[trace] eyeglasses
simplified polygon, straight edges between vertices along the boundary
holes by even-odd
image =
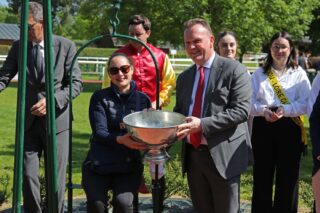
[[[39,22],[36,22],[32,24],[28,24],[28,31],[31,31],[35,25],[36,24]],[[22,28],[20,23],[18,26],[20,29]]]
[[[119,67],[112,67],[108,69],[108,70],[111,75],[115,75],[119,73],[120,70],[123,74],[127,74],[130,70],[130,65],[124,65],[118,68]]]
[[[271,48],[274,50],[285,50],[289,48],[289,47],[284,45],[280,45],[274,44],[276,45],[272,45]]]

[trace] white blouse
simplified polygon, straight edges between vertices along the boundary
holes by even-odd
[[[277,106],[283,106],[284,110],[284,117],[294,117],[302,115],[306,113],[311,86],[309,80],[305,71],[299,66],[297,69],[290,68],[279,77],[276,72],[275,74],[277,77],[278,81],[281,86],[284,93],[289,100],[290,104],[282,104],[275,93],[267,77],[263,72],[263,68],[259,68],[253,73],[251,78],[252,84],[253,93],[252,97],[251,110],[250,114],[253,116],[263,116],[263,108],[274,105]]]

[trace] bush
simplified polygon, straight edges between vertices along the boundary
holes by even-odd
[[[311,184],[302,180],[300,180],[299,183],[299,200],[305,205],[301,205],[308,207],[310,209],[314,208],[313,207],[313,203],[314,201],[312,188]]]
[[[165,198],[168,198],[174,195],[177,195],[186,198],[190,198],[190,194],[187,182],[187,178],[182,176],[181,161],[178,154],[177,153],[174,157],[172,156],[166,164],[165,166],[166,170],[166,193]]]
[[[181,162],[177,153],[175,156],[170,157],[170,158],[165,164],[165,174],[166,182],[165,199],[169,198],[174,195],[176,196],[180,196],[186,198],[190,198],[189,188],[188,187],[186,178],[182,177],[181,166]],[[149,174],[149,165],[146,164],[144,168],[144,175],[146,182],[150,187],[151,189],[151,178]]]
[[[12,46],[6,45],[0,45],[0,55],[7,55],[11,47]]]
[[[7,174],[0,177],[0,205],[1,207],[3,203],[7,202],[8,198],[9,198],[10,194],[8,191],[9,179],[9,175]]]
[[[113,52],[117,50],[116,48],[96,48],[88,47],[84,49],[80,54],[80,56],[93,57],[109,57]]]

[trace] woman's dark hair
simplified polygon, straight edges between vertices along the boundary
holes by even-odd
[[[234,38],[237,43],[237,38],[235,33],[231,31],[222,31],[224,32],[219,32],[218,36],[217,37],[217,46],[218,44],[222,38],[228,35],[232,35],[230,36],[234,37]]]
[[[107,63],[107,69],[109,69],[110,64],[113,59],[114,58],[120,56],[125,57],[128,61],[130,65],[134,68],[134,63],[132,59],[130,59],[132,58],[123,53],[119,52],[114,52],[110,57]]]
[[[295,47],[292,39],[289,33],[282,31],[283,32],[279,32],[273,35],[269,42],[268,47],[268,54],[267,54],[265,62],[263,66],[264,72],[265,73],[270,69],[273,63],[273,59],[271,53],[271,47],[274,41],[279,38],[283,38],[287,40],[289,42],[290,48],[290,54],[287,61],[286,66],[287,68],[291,67],[292,68],[296,68],[298,67],[297,60],[296,48]]]

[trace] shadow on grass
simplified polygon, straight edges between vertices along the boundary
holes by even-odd
[[[91,93],[99,89],[101,89],[101,83],[83,83],[83,92],[87,92]],[[19,87],[18,86],[18,82],[11,82],[10,85],[10,87],[15,88]]]
[[[14,155],[14,151],[0,151],[0,156],[13,156]],[[7,148],[14,149],[14,144],[13,146],[9,145],[11,146],[7,146],[9,147]]]

